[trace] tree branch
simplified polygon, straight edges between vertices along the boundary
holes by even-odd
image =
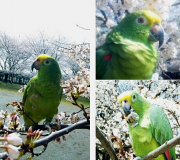
[[[34,147],[39,147],[37,146],[43,145],[50,142],[51,141],[63,135],[67,134],[76,129],[80,128],[85,125],[89,125],[90,124],[86,121],[88,120],[83,120],[85,121],[81,121],[70,126],[61,130],[56,132],[52,132],[50,135],[35,142]],[[90,130],[90,127],[89,128]]]
[[[156,149],[149,153],[144,157],[140,160],[150,160],[157,157],[161,154],[168,150],[176,145],[178,145],[180,142],[180,135],[166,142],[162,145]]]
[[[113,148],[111,146],[107,139],[105,137],[97,126],[96,127],[96,136],[100,141],[102,145],[102,146],[108,153],[112,160],[118,160],[118,159]]]
[[[65,125],[63,126],[62,124],[63,127],[68,126],[68,127],[55,132],[53,132],[49,135],[41,139],[37,140],[34,144],[34,148],[35,148],[42,145],[45,146],[50,142],[55,139],[63,135],[67,134],[76,129],[81,129],[83,128],[90,129],[90,126],[88,122],[86,121],[88,120],[85,120],[81,121],[77,123],[70,125]],[[4,153],[0,153],[0,159],[7,158],[8,156],[6,152],[2,152]],[[24,149],[20,147],[19,147],[18,151],[19,149],[19,151]]]

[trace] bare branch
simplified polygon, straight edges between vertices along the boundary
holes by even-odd
[[[100,141],[102,145],[103,148],[107,151],[110,156],[112,160],[117,160],[118,159],[113,148],[111,146],[107,139],[105,137],[97,126],[96,127],[96,136]]]
[[[180,1],[179,3],[176,3],[170,6],[175,6],[180,5]]]
[[[82,29],[86,30],[90,30],[91,29],[87,29],[80,26],[76,24],[76,26]]]
[[[157,157],[161,154],[173,147],[179,144],[180,142],[180,135],[166,142],[162,145],[156,149],[149,153],[144,157],[143,156],[142,160],[150,160]]]
[[[50,142],[55,139],[63,135],[67,134],[76,129],[80,129],[85,128],[85,125],[87,129],[90,129],[90,126],[88,122],[86,121],[88,120],[83,120],[85,121],[81,121],[77,123],[70,125],[68,125],[68,127],[55,132],[53,132],[49,135],[43,138],[38,140],[34,143],[34,149],[35,148],[42,145],[45,146]],[[7,158],[8,156],[6,152],[2,152],[4,153],[0,153],[0,159]],[[19,149],[19,151],[25,149],[20,147],[19,147],[18,151]],[[33,148],[28,148],[28,150],[32,150]],[[35,153],[34,155],[36,155]]]

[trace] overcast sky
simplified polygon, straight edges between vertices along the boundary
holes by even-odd
[[[40,31],[44,31],[48,35],[54,35],[59,33],[69,39],[73,42],[79,43],[86,42],[90,42],[90,31],[84,30],[76,26],[76,24],[84,28],[90,29],[92,22],[92,16],[95,16],[92,12],[92,0],[0,0],[0,31],[5,33],[10,36],[23,38],[30,35],[36,35]]]

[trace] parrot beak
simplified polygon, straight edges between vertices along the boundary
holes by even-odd
[[[131,112],[131,110],[132,108],[130,104],[127,100],[123,100],[125,101],[122,101],[122,106],[124,111],[127,117]]]
[[[35,67],[36,70],[40,70],[41,65],[40,64],[40,60],[38,59],[32,64],[31,68],[32,72]]]
[[[156,23],[151,27],[150,32],[150,34],[148,38],[149,41],[151,42],[155,42],[159,41],[159,49],[163,43],[164,39],[164,31],[161,25],[157,23]]]
[[[118,101],[121,105],[122,104],[123,109],[127,117],[129,114],[130,114],[133,109],[130,104],[131,100],[131,93],[130,92],[128,93],[129,92],[126,92],[122,93],[122,94],[118,96]]]

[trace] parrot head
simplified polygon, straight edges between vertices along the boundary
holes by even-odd
[[[122,28],[123,33],[127,35],[132,38],[134,37],[138,38],[139,41],[144,42],[153,43],[159,41],[159,47],[163,44],[164,38],[164,33],[163,29],[161,25],[161,21],[159,17],[154,13],[150,11],[142,10],[140,11],[136,11],[128,15],[120,22],[119,27],[120,28]]]
[[[149,102],[147,101],[136,92],[134,91],[127,91],[125,92],[124,92],[118,96],[118,101],[121,105],[122,104],[123,109],[127,117],[131,112],[136,112],[138,115],[143,113],[147,108],[149,106]]]
[[[38,56],[34,62],[31,67],[31,68],[33,72],[34,67],[37,71],[38,69],[38,75],[44,78],[44,79],[48,77],[48,78],[52,78],[52,79],[56,78],[60,79],[61,78],[61,74],[59,66],[56,60],[50,56],[45,54],[42,54]]]

